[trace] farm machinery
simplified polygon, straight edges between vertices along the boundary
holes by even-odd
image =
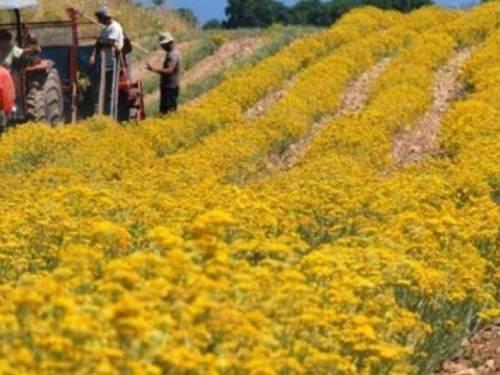
[[[41,47],[41,52],[31,55],[23,56],[8,68],[0,66],[0,131],[11,125],[32,121],[54,125],[58,123],[74,123],[78,120],[89,117],[97,113],[103,114],[102,106],[95,103],[103,101],[101,73],[101,85],[95,67],[90,65],[90,57],[95,41],[95,24],[86,16],[82,17],[78,10],[74,8],[67,9],[68,19],[64,21],[24,22],[21,18],[21,10],[27,8],[36,8],[39,0],[0,0],[0,11],[10,11],[13,17],[12,22],[0,24],[0,30],[6,30],[15,36],[15,44],[22,49],[35,45]],[[114,75],[114,90],[113,99],[116,109],[110,113],[117,121],[140,120],[145,118],[142,81],[131,81],[130,65],[125,58],[121,58],[122,62]]]

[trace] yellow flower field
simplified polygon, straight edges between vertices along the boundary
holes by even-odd
[[[462,339],[488,320],[499,316],[500,256],[500,158],[498,145],[500,134],[500,49],[500,4],[489,3],[464,12],[427,7],[405,15],[368,8],[355,10],[329,29],[295,42],[275,55],[226,78],[219,86],[172,116],[119,126],[108,119],[96,117],[75,126],[50,128],[30,123],[7,132],[0,142],[0,374],[166,374],[171,375],[427,374],[456,351]],[[432,107],[434,74],[464,48],[472,48],[472,57],[462,66],[459,78],[464,87],[444,115],[438,137],[441,153],[416,164],[397,166],[391,154],[395,135],[407,130]],[[327,117],[342,108],[342,96],[352,82],[382,59],[390,59],[386,69],[371,83],[366,105],[359,112]],[[270,155],[279,155],[308,135],[314,124],[326,118],[325,129],[314,137],[306,154],[290,170],[272,171],[266,167]],[[285,95],[261,116],[247,122],[243,114],[264,96],[284,87],[293,80]]]

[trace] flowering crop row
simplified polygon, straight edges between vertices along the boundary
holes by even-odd
[[[288,173],[256,187],[262,196],[275,195],[275,210],[279,209],[283,231],[291,217],[302,223],[300,229],[303,238],[319,248],[316,252],[320,258],[325,250],[334,251],[337,261],[347,256],[357,273],[366,275],[368,283],[379,292],[388,288],[401,307],[418,314],[422,322],[428,323],[433,333],[414,347],[415,353],[425,353],[425,357],[414,356],[413,361],[429,371],[439,358],[450,354],[479,313],[495,305],[497,278],[489,262],[498,264],[495,223],[498,219],[498,210],[490,195],[498,170],[494,161],[494,153],[485,149],[478,154],[479,144],[493,148],[494,137],[487,142],[479,136],[494,134],[496,115],[486,106],[480,112],[476,100],[479,96],[497,103],[491,92],[476,92],[471,99],[457,105],[448,115],[444,125],[445,145],[452,154],[466,146],[470,153],[459,153],[458,160],[462,161],[466,154],[470,157],[459,164],[449,163],[447,159],[405,169],[394,176],[380,175],[390,162],[391,135],[404,124],[412,123],[416,116],[423,114],[432,93],[425,85],[435,63],[449,57],[452,50],[444,44],[426,44],[427,48],[442,53],[426,53],[437,60],[424,65],[410,50],[403,52],[376,84],[368,107],[361,115],[336,120],[329,125],[300,166]],[[491,80],[493,90],[496,54],[491,52],[498,41],[498,31],[479,50],[470,65],[466,67],[464,76],[469,78],[471,87]],[[413,104],[407,87],[396,83],[407,76],[413,89],[424,91]],[[406,102],[392,105],[385,95],[390,87],[392,98],[404,97]],[[419,73],[421,81],[411,80],[413,70]],[[435,33],[436,40],[447,41],[443,35]],[[490,7],[488,12],[498,12],[498,8]],[[487,153],[493,157],[489,160],[484,157]],[[486,167],[489,173],[480,176]],[[382,277],[378,267],[384,269]],[[484,127],[477,124],[480,118]]]
[[[348,83],[374,64],[376,60],[388,55],[397,54],[399,50],[407,48],[419,35],[418,31],[458,17],[459,14],[445,12],[436,8],[430,8],[413,13],[382,35],[374,34],[357,43],[345,45],[329,56],[319,60],[301,73],[297,78],[295,83],[284,98],[277,103],[266,115],[249,123],[235,123],[209,137],[200,145],[170,158],[169,168],[171,172],[180,171],[184,176],[190,175],[197,179],[201,179],[207,176],[214,175],[225,180],[239,181],[265,168],[268,156],[274,152],[279,152],[292,143],[306,135],[313,122],[340,109],[341,97]],[[433,42],[438,42],[437,48],[448,40],[440,41],[440,34]]]
[[[207,134],[211,133],[228,124],[243,120],[243,113],[260,99],[264,95],[278,89],[292,76],[318,58],[330,53],[340,46],[354,42],[365,36],[391,27],[401,17],[394,12],[384,12],[373,8],[361,12],[357,11],[340,21],[330,29],[296,41],[276,55],[238,73],[232,77],[228,77],[223,83],[186,109],[182,111],[169,120],[169,126],[158,125],[157,120],[145,121],[141,126],[147,131],[156,151],[161,155],[170,154],[181,148],[188,147]]]

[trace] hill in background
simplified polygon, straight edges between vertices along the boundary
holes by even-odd
[[[191,27],[183,20],[173,12],[169,10],[161,10],[149,8],[139,3],[134,3],[127,1],[109,0],[107,4],[117,18],[124,27],[129,36],[136,38],[154,34],[159,30],[168,29],[177,34],[188,32]],[[62,0],[58,1],[48,0],[40,0],[40,7],[35,10],[27,10],[23,12],[23,18],[32,21],[50,21],[67,19],[66,9],[73,6],[82,12],[92,17],[95,11],[102,3],[102,1],[94,0]],[[4,21],[10,20],[10,16],[8,12],[3,12],[0,16],[0,21]]]

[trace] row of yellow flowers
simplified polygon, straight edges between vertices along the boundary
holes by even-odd
[[[186,145],[197,139],[189,123],[202,127],[211,124],[196,106],[170,119],[152,121],[144,127],[120,127],[98,117],[74,128],[52,129],[28,125],[6,135],[0,144],[0,374],[407,374],[427,370],[446,354],[478,316],[490,316],[496,295],[499,211],[489,195],[497,180],[493,146],[496,135],[487,128],[497,120],[495,77],[498,5],[488,4],[466,13],[427,8],[404,17],[368,9],[346,16],[340,24],[347,40],[348,30],[387,30],[384,34],[341,46],[324,58],[309,56],[308,67],[298,78],[286,97],[262,118],[244,125],[240,114],[263,94],[281,86],[286,78],[260,92],[255,87],[233,112],[203,107],[224,118],[219,131],[185,153],[158,159],[158,143],[151,143],[151,131],[170,136],[183,134]],[[462,75],[476,93],[454,107],[444,122],[443,145],[453,160],[443,159],[388,174],[392,135],[424,113],[430,103],[433,72],[453,55],[455,47],[479,43],[487,37]],[[268,153],[304,135],[312,122],[335,108],[347,82],[375,63],[378,58],[396,49],[398,54],[372,89],[368,106],[361,114],[332,120],[303,160],[294,170],[240,186],[229,183],[239,168],[244,176],[260,171]],[[236,97],[242,81],[230,79],[226,89]],[[331,50],[340,43],[335,33],[324,40]],[[190,116],[184,133],[179,129],[183,116]],[[313,97],[314,88],[321,87],[328,95]],[[471,151],[480,146],[487,158]],[[229,96],[219,103],[232,103]]]
[[[396,54],[410,45],[420,36],[419,31],[462,17],[458,12],[447,12],[437,8],[425,8],[404,17],[392,28],[381,34],[375,34],[367,37],[361,41],[343,46],[327,57],[321,59],[300,74],[286,96],[270,109],[266,115],[251,122],[234,123],[204,140],[199,146],[193,147],[186,152],[177,154],[168,159],[170,172],[194,176],[191,178],[200,179],[213,175],[227,181],[239,182],[263,170],[270,155],[281,152],[297,140],[306,136],[312,124],[340,109],[341,105],[341,97],[348,83],[375,64],[378,59]],[[452,47],[449,36],[443,32],[429,40],[420,42],[420,49],[427,44],[438,43],[433,48],[442,52],[442,46],[448,42],[448,52]],[[422,51],[412,51],[423,63],[432,57],[422,56]],[[417,84],[429,88],[432,75]],[[419,71],[409,71],[419,81]],[[396,69],[400,81],[404,76]],[[400,105],[400,111],[405,111],[404,107]],[[394,99],[390,97],[393,103],[397,105]]]
[[[1,150],[5,159],[4,170],[15,171],[28,171],[43,165],[52,164],[54,172],[59,175],[62,171],[63,177],[57,176],[52,183],[56,185],[68,179],[72,182],[73,177],[82,182],[80,175],[96,180],[113,180],[122,181],[129,180],[130,187],[137,195],[136,206],[140,207],[159,200],[158,195],[167,188],[167,192],[184,185],[178,178],[194,178],[198,174],[205,176],[200,159],[190,159],[190,174],[182,167],[177,169],[170,163],[166,166],[163,160],[158,161],[147,143],[148,139],[137,128],[121,130],[109,129],[100,121],[87,123],[87,128],[69,129],[58,132],[42,129],[33,128],[32,141],[26,148],[26,140],[29,130],[24,131],[19,140],[13,134],[10,142]],[[54,247],[52,236],[42,235],[42,239],[20,233],[24,217],[14,217],[6,221],[5,236],[10,248],[20,248],[27,245],[36,250]],[[127,212],[128,196],[116,207],[117,200],[112,201],[112,209],[106,205],[97,204],[90,210],[81,210],[79,214],[90,218],[101,212],[105,217],[109,211],[119,211],[113,217],[121,216],[123,212]],[[359,25],[365,29],[371,25],[366,19],[368,14],[383,19],[381,12],[370,8],[366,13],[355,13],[352,18],[342,22],[331,30],[344,30],[343,25]],[[58,243],[62,244],[77,235],[67,227],[72,220],[60,218],[57,220],[67,224],[59,226],[54,235],[59,238]],[[73,183],[70,192],[66,189],[57,189],[51,194],[40,199],[65,203],[69,200],[65,197],[55,200],[58,190],[72,198],[81,194]],[[142,214],[146,215],[137,232],[142,234],[153,223],[159,223],[159,214],[148,209]],[[190,218],[205,207],[201,204],[195,209],[180,209],[182,214],[170,215],[173,220],[178,220],[180,225],[184,225],[186,216]],[[23,195],[31,189],[20,189],[17,185],[10,197],[11,204],[17,204],[16,195],[22,203],[27,198]],[[44,218],[44,210],[33,209],[33,215],[40,218],[42,223],[53,223]],[[42,179],[41,184],[45,184],[51,171],[44,170],[37,173]],[[141,190],[156,192],[153,194],[139,197]],[[425,17],[415,17],[418,23],[426,23]],[[33,175],[25,180],[30,187],[33,183]],[[144,180],[145,187],[137,186],[136,180]],[[337,96],[344,86],[336,85],[335,89]],[[357,52],[365,53],[362,48],[351,50],[350,54]],[[335,61],[330,59],[319,65],[324,68],[327,64]],[[97,195],[108,197],[112,195],[109,191]],[[345,84],[347,78],[342,76],[338,78]],[[10,240],[11,232],[18,241]],[[332,38],[334,42],[327,42],[333,44],[337,38],[335,33]],[[165,126],[162,122],[158,122],[157,127]],[[15,211],[6,210],[7,216]],[[304,78],[315,77],[311,73]],[[36,208],[42,207],[37,200]],[[71,172],[63,169],[70,166]],[[204,126],[205,122],[200,122],[199,126]],[[203,192],[203,184],[198,186]],[[302,44],[303,49],[310,47]],[[87,155],[93,155],[90,161]],[[169,121],[168,128],[173,125]],[[79,204],[79,198],[74,203]],[[167,201],[172,202],[170,196]],[[19,241],[20,236],[24,241]],[[96,144],[96,132],[98,140]],[[54,203],[46,203],[50,206]]]
[[[354,12],[349,16],[341,20],[329,29],[298,40],[292,43],[277,54],[251,67],[246,68],[229,77],[220,85],[169,120],[169,127],[159,125],[156,120],[146,121],[141,125],[148,133],[150,141],[159,155],[169,154],[183,148],[189,147],[203,137],[231,123],[242,120],[244,112],[264,96],[280,88],[295,74],[320,57],[328,54],[343,45],[354,42],[368,35],[390,27],[401,17],[395,12],[383,12],[375,8]]]
[[[286,222],[289,216],[303,220],[301,232],[314,246],[321,246],[317,256],[322,258],[325,250],[334,251],[337,261],[347,256],[357,273],[368,272],[368,283],[377,290],[389,288],[399,305],[415,313],[432,328],[432,333],[414,348],[415,353],[427,353],[425,358],[412,358],[428,372],[439,358],[454,351],[462,336],[477,322],[477,314],[483,317],[499,311],[487,309],[496,305],[497,270],[489,263],[492,259],[498,265],[495,224],[498,220],[498,210],[490,196],[498,169],[493,162],[495,156],[488,147],[493,148],[495,137],[486,142],[481,136],[494,134],[497,117],[488,107],[476,107],[478,97],[498,104],[491,91],[480,90],[452,110],[444,124],[446,149],[452,154],[462,147],[470,151],[466,161],[461,153],[458,157],[461,163],[440,160],[387,175],[392,137],[396,131],[411,123],[426,110],[431,97],[430,78],[434,69],[452,55],[454,44],[443,34],[432,32],[421,40],[435,39],[435,43],[422,45],[404,51],[375,85],[368,108],[360,115],[336,120],[329,125],[300,166],[291,172],[256,187],[264,196],[273,195],[277,197],[275,205],[288,214],[280,217]],[[487,86],[494,90],[497,53],[493,51],[498,42],[498,31],[479,50],[463,74],[470,87]],[[493,5],[474,12],[469,16],[489,15],[491,21],[479,35],[480,40],[493,31],[498,7]],[[418,59],[417,50],[433,57],[425,63]],[[408,84],[420,94],[412,101]],[[373,267],[385,268],[382,278]],[[394,105],[394,98],[406,98]],[[412,79],[413,71],[417,72],[419,79]]]

